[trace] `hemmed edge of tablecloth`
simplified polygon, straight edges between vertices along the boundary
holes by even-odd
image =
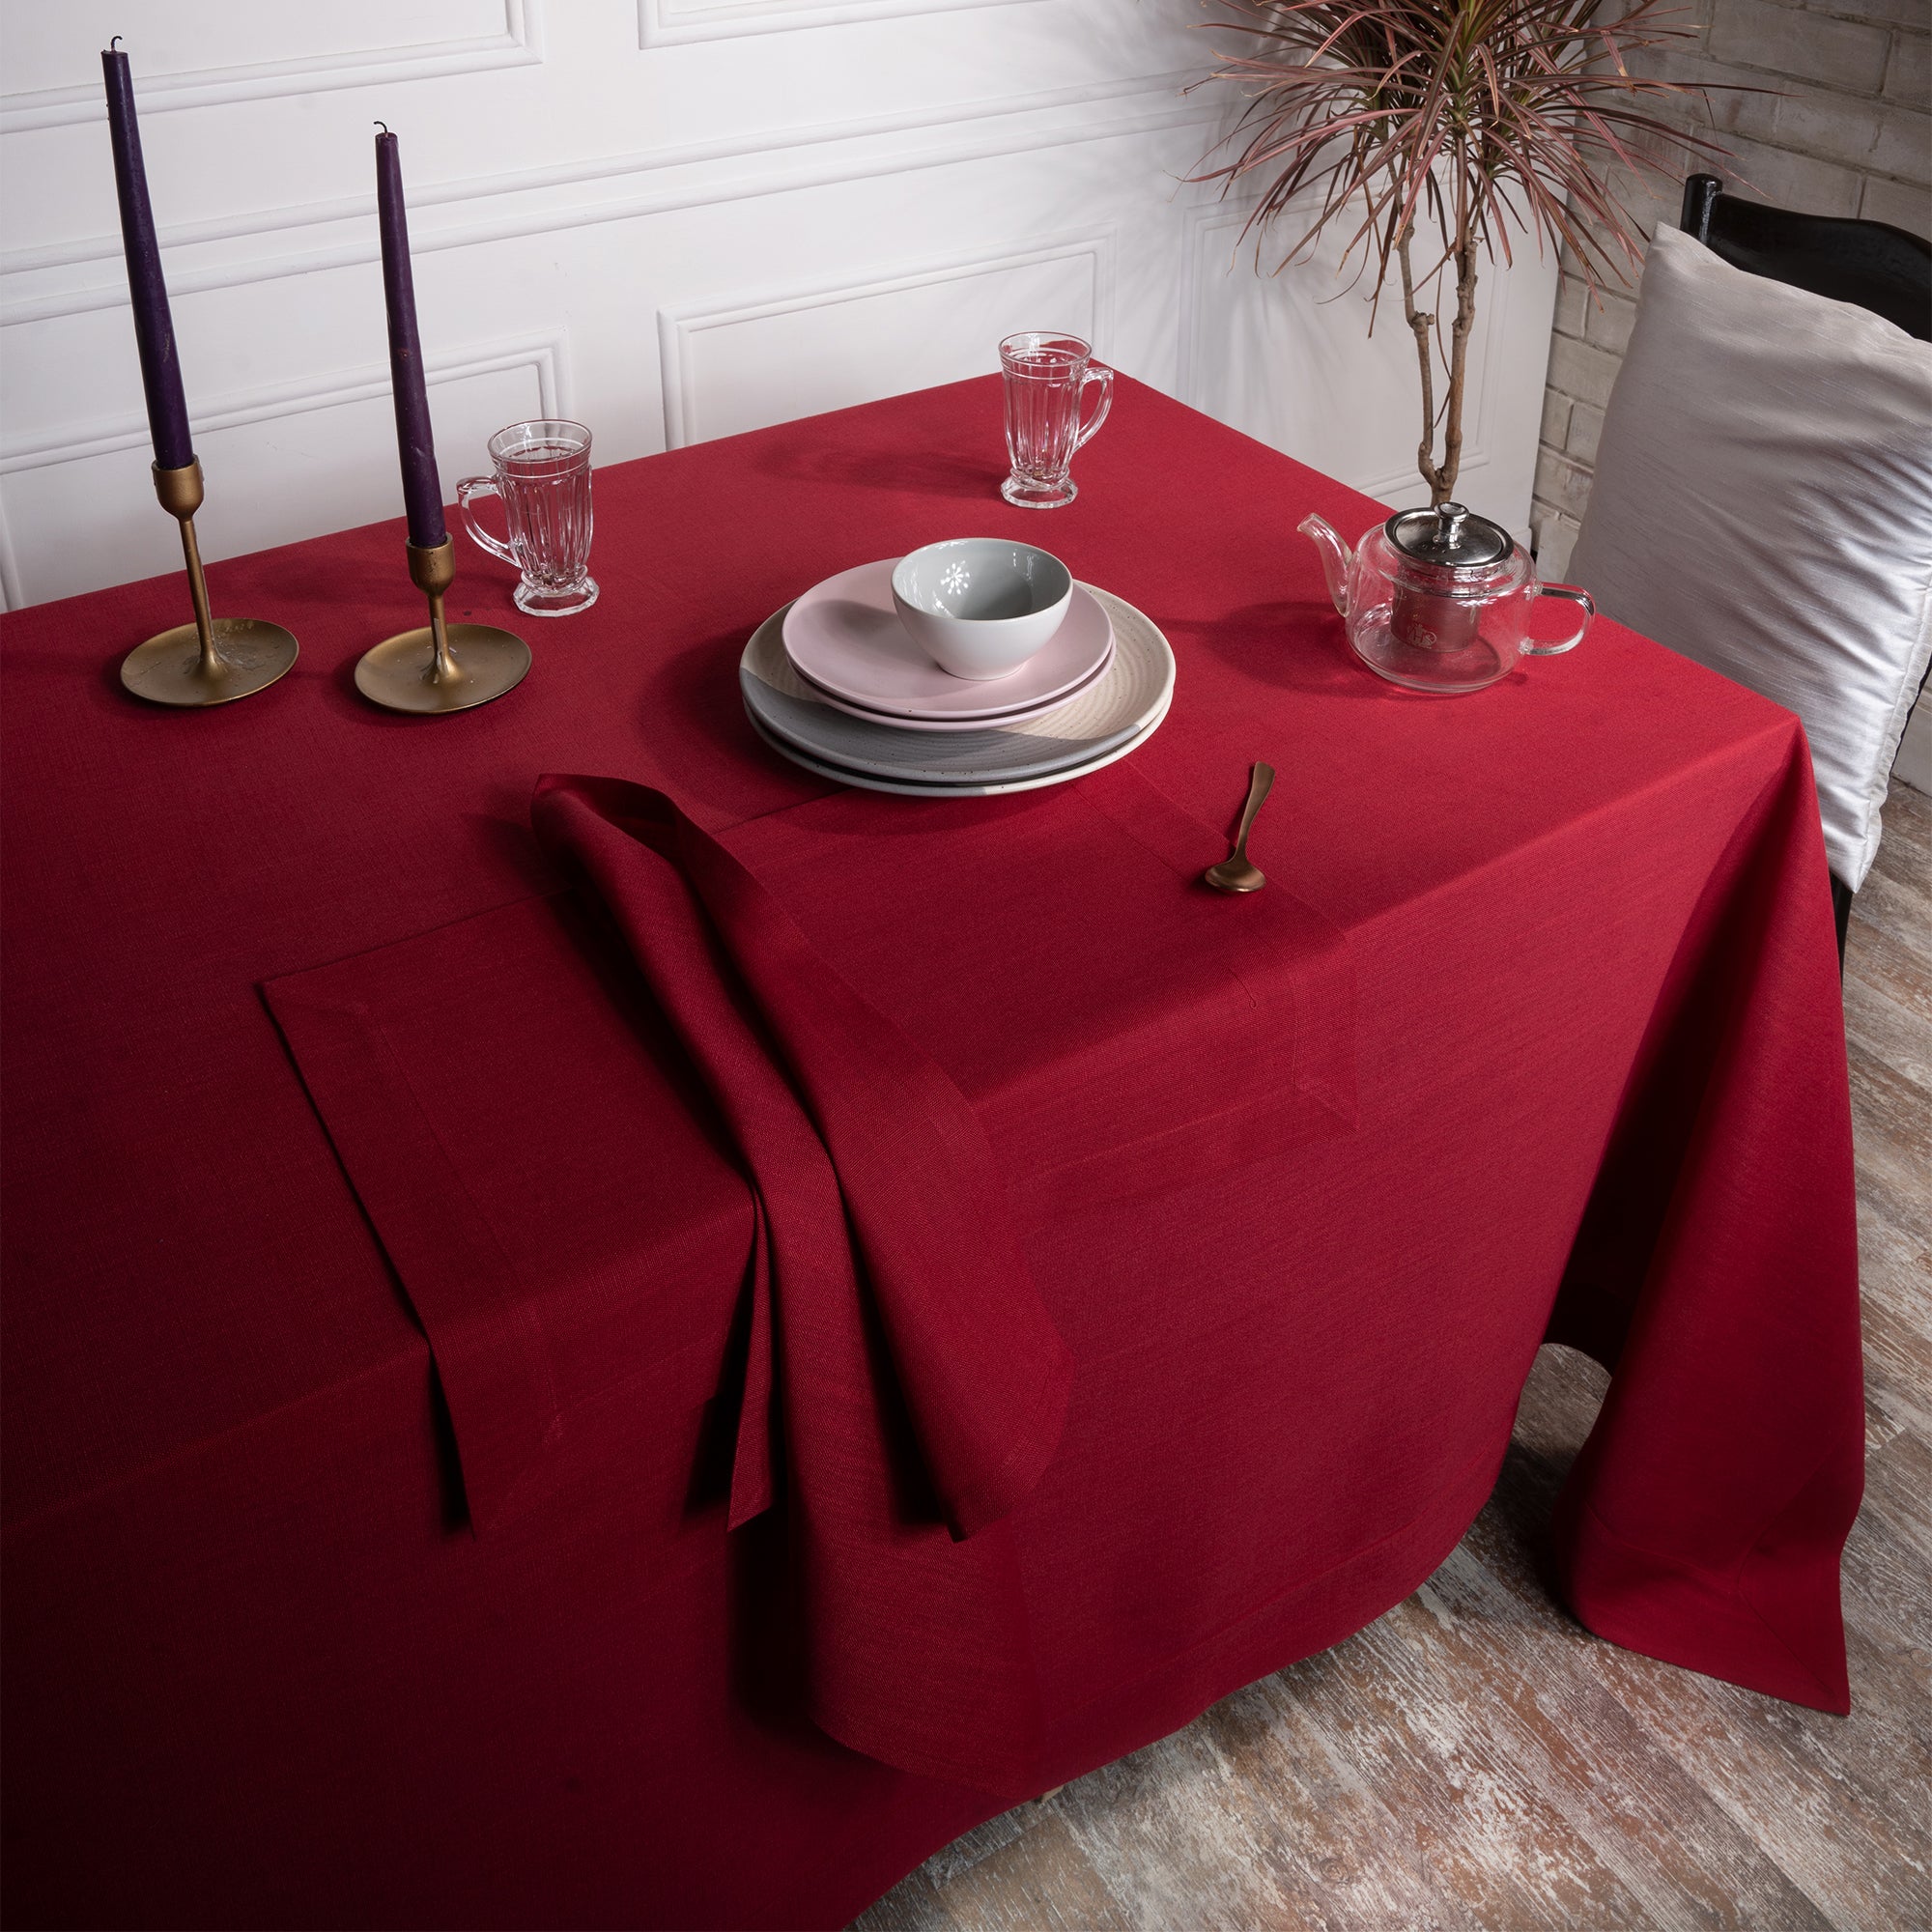
[[[1559,1499],[1553,1524],[1555,1561],[1564,1600],[1587,1630],[1622,1648],[1738,1687],[1843,1718],[1852,1710],[1848,1671],[1828,1685],[1752,1598],[1751,1585],[1758,1572],[1776,1563],[1759,1541],[1747,1549],[1729,1576],[1661,1554],[1624,1537],[1577,1490],[1567,1490]],[[1828,1651],[1845,1657],[1836,1563],[1821,1587],[1798,1591],[1809,1604]],[[1831,1476],[1830,1458],[1825,1455],[1779,1518],[1798,1512],[1809,1492]],[[1794,1579],[1787,1574],[1780,1595],[1791,1596]]]

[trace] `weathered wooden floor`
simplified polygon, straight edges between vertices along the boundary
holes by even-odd
[[[1932,1932],[1932,801],[1894,785],[1878,867],[1856,902],[1845,990],[1858,1142],[1868,1394],[1868,1492],[1844,1565],[1855,1715],[1836,1720],[1653,1662],[1591,1638],[1554,1605],[1536,1571],[1536,1535],[1601,1395],[1602,1372],[1570,1351],[1546,1348],[1526,1392],[1498,1491],[1452,1557],[1423,1589],[1349,1641],[1226,1699],[1182,1732],[981,1828],[931,1859],[857,1921],[861,1932],[1037,1932],[1037,1927],[1371,1931],[1398,1928],[1845,1928]]]

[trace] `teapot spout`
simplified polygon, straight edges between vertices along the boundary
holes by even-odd
[[[1352,553],[1327,522],[1318,515],[1311,514],[1296,527],[1314,542],[1321,557],[1327,587],[1336,611],[1346,619],[1348,615],[1348,574],[1352,561]]]

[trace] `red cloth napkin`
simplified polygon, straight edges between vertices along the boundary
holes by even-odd
[[[576,861],[614,916],[650,987],[705,1078],[750,1168],[784,1288],[787,1349],[824,1350],[826,1373],[866,1384],[865,1337],[846,1321],[861,1304],[849,1262],[856,1241],[937,1504],[954,1538],[964,1539],[1007,1514],[1045,1467],[1063,1420],[1072,1366],[1029,1280],[982,1129],[952,1081],[827,969],[789,916],[747,869],[661,792],[612,780],[549,778],[540,781],[531,815],[539,837],[556,857]],[[836,1308],[814,1312],[810,1299],[832,1262],[824,1292]],[[736,1521],[763,1505],[762,1497],[733,1502]]]
[[[540,839],[591,880],[714,1096],[749,1169],[759,1208],[759,1269],[753,1359],[733,1487],[733,1522],[766,1504],[759,1336],[775,1322],[798,1587],[808,1613],[807,1705],[815,1722],[844,1743],[905,1767],[1023,1785],[1038,1745],[1039,1710],[1010,1540],[988,1531],[1035,1483],[1054,1450],[1065,1416],[1072,1364],[1028,1276],[983,1132],[953,1084],[822,965],[792,920],[747,870],[660,792],[615,780],[543,779],[531,813]],[[935,1756],[933,1735],[954,1740]]]
[[[629,1383],[654,1395],[717,1375],[728,1293],[690,1293],[693,1276],[714,1285],[717,1265],[741,1266],[753,1248],[754,1213],[721,1123],[615,935],[570,893],[504,905],[381,949],[267,982],[263,991],[355,1191],[429,1341],[459,1453],[463,1499],[471,1528],[485,1530],[542,1500],[569,1410]]]

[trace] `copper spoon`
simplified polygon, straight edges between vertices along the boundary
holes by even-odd
[[[1216,890],[1230,894],[1246,894],[1260,890],[1265,883],[1264,874],[1247,858],[1246,847],[1249,835],[1262,805],[1267,796],[1275,775],[1272,767],[1264,762],[1257,762],[1253,768],[1250,787],[1238,825],[1235,847],[1229,858],[1208,868],[1204,874],[1205,882]]]

